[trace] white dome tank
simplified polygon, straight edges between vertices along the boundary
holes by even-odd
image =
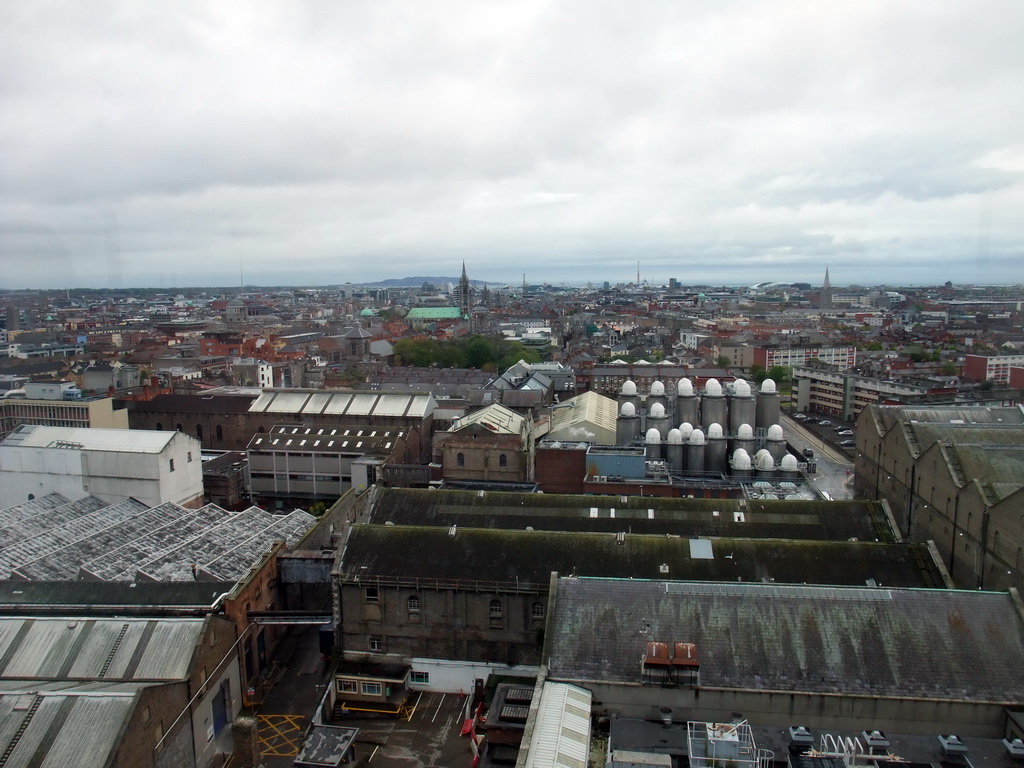
[[[783,429],[779,424],[773,424],[768,428],[767,435],[767,439],[772,440],[782,440],[784,436]]]
[[[724,437],[724,433],[723,429],[721,425],[717,423],[712,423],[708,428],[707,437],[714,439],[719,439]]]
[[[678,428],[671,428],[668,433],[666,440],[669,445],[682,445],[683,441],[682,434]]]
[[[703,431],[699,429],[694,429],[689,436],[688,443],[691,445],[705,445],[705,435]]]
[[[659,381],[655,381],[651,384],[650,391],[650,395],[655,396],[661,396],[665,395],[665,387],[663,382]]]
[[[679,430],[684,440],[688,439],[692,433],[694,428],[692,424],[688,422],[684,422],[680,424]]]
[[[791,454],[786,454],[782,459],[780,463],[780,467],[783,471],[794,472],[798,471],[798,461],[796,457]]]
[[[752,469],[752,464],[751,459],[746,450],[741,448],[734,451],[732,458],[732,466],[735,471],[748,471]]]
[[[723,392],[721,383],[716,378],[711,378],[706,381],[704,392],[705,396],[716,397],[722,396]]]
[[[645,438],[645,442],[655,444],[661,444],[661,435],[658,429],[653,427],[647,430]]]
[[[686,378],[683,378],[678,381],[677,390],[678,395],[685,396],[691,396],[694,394],[694,390],[692,381]]]
[[[762,383],[760,387],[760,392],[764,394],[773,394],[777,392],[777,389],[775,381],[771,379],[765,379]]]
[[[733,388],[734,396],[739,397],[747,397],[751,396],[751,389],[749,383],[741,379],[736,381]]]
[[[633,403],[627,402],[622,404],[620,411],[620,417],[631,418],[636,416],[636,409]]]
[[[621,394],[627,396],[635,396],[637,393],[637,388],[635,383],[631,380],[627,380],[622,384]]]
[[[738,427],[737,434],[737,438],[742,439],[753,439],[754,434],[751,425],[747,424],[742,424]]]
[[[650,411],[650,417],[655,418],[665,418],[665,406],[661,403],[652,403]]]
[[[774,460],[770,454],[765,451],[763,452],[758,452],[755,462],[757,470],[768,471],[775,469],[775,464]]]

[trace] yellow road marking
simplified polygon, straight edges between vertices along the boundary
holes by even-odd
[[[275,756],[292,757],[298,754],[301,747],[301,738],[304,732],[304,723],[306,719],[304,715],[258,715],[257,719],[259,724],[258,735],[261,754],[265,756]]]

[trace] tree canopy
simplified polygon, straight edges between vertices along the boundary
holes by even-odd
[[[474,368],[490,372],[503,371],[520,360],[530,363],[541,362],[541,356],[536,350],[528,349],[518,342],[498,337],[473,335],[450,341],[440,341],[430,338],[400,339],[394,343],[395,364],[400,366],[458,368]]]

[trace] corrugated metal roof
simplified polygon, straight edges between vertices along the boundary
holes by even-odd
[[[527,768],[582,768],[586,766],[589,758],[591,693],[571,684],[545,682],[536,716],[533,737],[528,747]]]
[[[36,448],[59,447],[75,448],[84,450],[143,453],[160,453],[178,433],[174,431],[168,431],[57,427],[32,425],[18,428],[18,441],[11,441],[14,433],[3,441],[3,445],[17,445]]]
[[[41,618],[30,619],[0,618],[0,677],[59,680],[69,678],[102,680],[169,681],[187,678],[194,647],[204,628],[204,619],[127,619]]]

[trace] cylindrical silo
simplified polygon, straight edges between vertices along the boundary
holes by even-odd
[[[771,455],[776,464],[780,463],[782,459],[787,453],[787,446],[782,427],[777,424],[772,424],[768,429],[765,447]]]
[[[665,435],[671,427],[671,424],[664,405],[658,401],[649,406],[648,413],[646,420],[646,425],[647,429],[656,428],[661,435]]]
[[[636,411],[634,404],[630,402],[626,402],[621,405],[616,425],[616,441],[618,445],[628,445],[639,437],[641,428],[640,419]]]
[[[683,454],[683,472],[687,471],[689,466],[688,461],[688,447],[689,440],[694,428],[692,424],[688,422],[684,422],[680,424],[679,429],[681,441],[684,447]]]
[[[651,385],[649,395],[647,401],[647,410],[649,415],[652,411],[653,405],[657,403],[662,405],[664,411],[668,411],[669,407],[668,398],[665,392],[665,387],[663,382],[659,381],[654,381]]]
[[[774,478],[775,474],[775,463],[770,453],[765,449],[760,449],[754,457],[754,462],[756,477],[760,480],[770,480]]]
[[[728,443],[722,427],[719,423],[713,423],[708,427],[707,438],[707,445],[705,453],[705,472],[725,473],[727,464]]]
[[[696,474],[704,472],[705,462],[705,452],[706,448],[704,431],[695,428],[689,436],[687,448],[687,472]]]
[[[732,476],[739,480],[750,480],[753,476],[753,466],[750,456],[747,451],[741,448],[734,451],[730,463]]]
[[[752,426],[748,423],[744,423],[739,425],[732,443],[732,450],[743,449],[750,457],[755,454],[757,447],[757,441],[754,435]]]
[[[794,482],[799,479],[799,463],[797,457],[792,454],[787,453],[782,459],[779,465],[779,474],[782,479]]]
[[[729,433],[734,435],[741,424],[754,424],[756,417],[756,402],[748,382],[742,380],[738,380],[734,383],[732,396],[729,400],[729,418],[728,425]]]
[[[670,472],[682,472],[684,467],[684,450],[682,434],[678,428],[672,428],[668,433],[665,444],[666,461]]]
[[[692,381],[682,377],[678,382],[677,387],[676,420],[680,422],[687,422],[691,424],[698,424],[698,400],[694,391]]]
[[[760,429],[766,429],[773,424],[777,424],[780,420],[780,399],[775,382],[771,379],[765,379],[761,385],[756,404],[756,417],[755,428]]]
[[[618,406],[621,410],[622,405],[628,402],[632,404],[637,414],[639,414],[641,406],[641,400],[638,394],[636,384],[631,380],[625,380],[617,397]]]
[[[723,424],[727,423],[727,405],[721,384],[717,379],[712,378],[707,380],[701,401],[701,415],[700,424],[706,428],[712,423]]]
[[[662,457],[662,446],[661,435],[658,429],[654,428],[650,428],[646,431],[645,440],[646,459],[651,460],[660,460]]]

